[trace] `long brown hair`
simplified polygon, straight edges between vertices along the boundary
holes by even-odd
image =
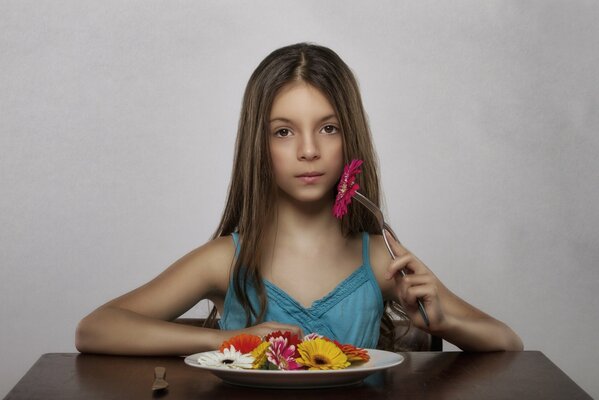
[[[357,177],[361,192],[376,204],[380,202],[378,163],[357,82],[351,70],[337,54],[328,48],[309,43],[300,43],[275,50],[260,63],[249,79],[244,95],[238,128],[232,174],[226,204],[220,223],[213,237],[225,236],[237,231],[243,239],[232,269],[232,280],[235,292],[246,312],[246,326],[250,326],[253,318],[257,322],[262,321],[266,308],[266,296],[259,267],[261,259],[262,239],[267,223],[273,217],[276,191],[272,172],[268,141],[268,119],[274,99],[281,88],[292,82],[303,81],[320,90],[332,105],[339,121],[343,139],[344,162],[357,158],[363,160],[362,173]],[[353,202],[349,213],[341,220],[344,235],[352,235],[364,231],[375,234],[379,233],[375,219],[368,211]],[[259,310],[253,309],[246,291],[247,283],[254,286],[259,296]],[[386,339],[382,342],[394,343],[393,330],[386,326],[391,322],[386,312],[381,330]]]

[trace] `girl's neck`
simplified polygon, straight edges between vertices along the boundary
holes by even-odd
[[[270,235],[276,235],[278,239],[287,239],[304,241],[309,240],[320,240],[325,237],[330,240],[335,237],[342,238],[341,226],[338,220],[333,216],[332,212],[333,198],[325,199],[315,202],[301,202],[279,197],[275,211],[275,216],[271,222],[269,231]]]
[[[286,277],[299,269],[308,273],[317,274],[318,269],[325,265],[330,267],[322,288],[307,296],[309,300],[305,300],[302,304],[311,304],[314,299],[322,297],[338,284],[343,276],[348,276],[360,262],[361,256],[361,248],[354,237],[345,237],[342,232],[340,221],[333,216],[332,211],[333,197],[316,202],[297,202],[292,199],[282,199],[280,195],[275,208],[274,216],[266,231],[261,263],[261,271],[264,277],[288,291],[292,285]],[[301,299],[300,293],[306,293],[304,288],[297,291],[291,290]],[[307,267],[304,263],[312,266]]]

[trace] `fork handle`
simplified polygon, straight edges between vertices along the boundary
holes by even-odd
[[[392,258],[392,259],[396,260],[396,256],[392,250],[390,245],[385,234],[385,231],[389,232],[394,239],[399,243],[400,242],[397,236],[388,224],[384,223],[382,232],[385,244]],[[421,299],[417,299],[418,308],[421,315],[427,327],[429,327],[430,323],[427,312]],[[402,276],[406,276],[406,273],[404,269],[401,269],[400,272]]]

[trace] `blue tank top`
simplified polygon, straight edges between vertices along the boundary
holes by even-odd
[[[384,311],[382,294],[372,270],[369,258],[369,237],[367,233],[362,233],[362,265],[340,283],[329,293],[306,308],[277,286],[265,279],[263,280],[267,298],[267,303],[264,321],[273,321],[300,326],[305,334],[314,332],[343,343],[365,348],[375,348],[378,342],[381,317]],[[224,307],[219,324],[221,329],[228,330],[241,329],[245,327],[246,315],[243,308],[236,295],[231,280],[225,298]],[[254,310],[259,310],[259,301],[255,288],[248,284],[247,293]],[[239,249],[238,234],[233,232],[233,238],[238,253]],[[256,321],[252,317],[252,324]]]

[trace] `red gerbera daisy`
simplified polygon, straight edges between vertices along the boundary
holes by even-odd
[[[344,167],[344,170],[337,187],[337,194],[333,208],[333,213],[336,218],[341,219],[348,211],[348,206],[351,202],[351,199],[359,188],[359,185],[355,182],[357,174],[361,173],[360,167],[364,161],[358,159],[354,159],[349,164]]]
[[[297,346],[300,342],[301,341],[298,335],[291,333],[293,332],[287,331],[275,331],[268,334],[264,337],[264,341],[268,342],[270,338],[274,338],[281,337],[288,339],[287,340],[288,345],[292,345]]]

